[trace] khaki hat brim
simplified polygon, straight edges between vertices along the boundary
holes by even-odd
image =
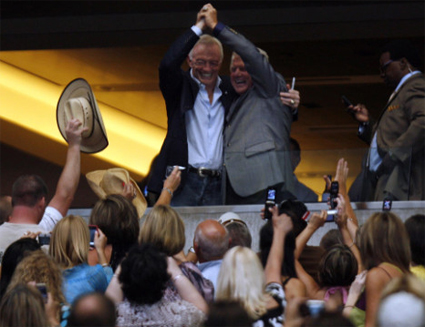
[[[122,183],[127,183],[131,182],[133,184],[136,194],[135,198],[131,201],[137,210],[139,218],[141,218],[146,210],[147,206],[147,202],[137,183],[130,177],[128,171],[122,168],[113,168],[106,170],[99,170],[90,172],[86,174],[86,178],[90,187],[93,191],[100,199],[104,199],[107,195],[114,194],[121,194],[124,187]]]
[[[93,120],[92,118],[93,125],[89,128],[93,131],[89,136],[83,137],[80,148],[83,153],[96,153],[101,151],[107,147],[109,143],[108,142],[106,130],[102,118],[95,96],[88,82],[82,78],[77,78],[69,83],[65,88],[60,97],[57,105],[56,116],[59,130],[64,139],[67,141],[66,132],[65,132],[68,121],[65,112],[65,105],[69,99],[83,97],[89,102],[92,110]],[[85,121],[82,122],[84,128]]]

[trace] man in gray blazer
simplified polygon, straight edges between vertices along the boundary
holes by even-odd
[[[276,73],[266,57],[247,39],[233,30],[217,21],[217,11],[209,4],[204,6],[202,12],[207,26],[220,41],[234,51],[230,67],[232,85],[239,96],[232,104],[225,118],[224,141],[224,158],[226,191],[226,204],[248,204],[265,202],[267,188],[271,186],[276,188],[278,201],[285,198],[293,197],[294,189],[290,157],[289,137],[292,120],[292,113],[290,108],[282,104],[279,97],[279,92],[283,90],[287,91],[283,77]]]

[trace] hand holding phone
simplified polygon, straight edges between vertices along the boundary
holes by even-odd
[[[89,242],[90,247],[94,248],[95,246],[94,242],[95,236],[96,230],[97,232],[98,226],[96,225],[89,225],[90,237],[90,244]]]
[[[269,187],[267,190],[267,195],[265,203],[264,218],[265,219],[271,219],[272,217],[272,213],[268,209],[276,205],[276,189],[272,187]]]

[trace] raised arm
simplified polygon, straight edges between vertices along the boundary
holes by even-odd
[[[358,273],[364,270],[363,269],[361,257],[359,249],[355,243],[355,239],[351,236],[347,226],[347,219],[348,217],[346,213],[345,204],[345,200],[342,194],[338,194],[338,196],[336,200],[338,204],[336,208],[338,212],[335,216],[335,221],[339,229],[343,239],[344,244],[348,246],[353,253],[357,261],[358,265]]]
[[[319,213],[313,213],[307,224],[306,228],[296,237],[296,248],[294,253],[295,259],[299,258],[305,246],[309,240],[316,230],[323,226],[327,218],[327,214],[326,210],[323,210]]]
[[[167,178],[164,182],[162,191],[159,198],[155,204],[155,206],[158,205],[170,205],[174,192],[175,192],[180,184],[181,178],[181,172],[178,167],[174,167],[173,171],[172,172]]]
[[[344,197],[345,203],[345,207],[346,213],[352,222],[349,226],[350,233],[353,239],[354,239],[357,228],[353,228],[358,226],[358,221],[354,211],[351,205],[350,199],[348,195],[347,188],[347,179],[349,170],[348,166],[348,162],[343,158],[338,161],[336,170],[335,179],[339,184],[339,193]]]
[[[242,59],[248,72],[251,76],[255,87],[259,95],[268,98],[278,96],[280,91],[287,91],[285,83],[281,83],[275,71],[265,56],[261,54],[255,45],[239,33],[221,23],[218,22],[216,9],[209,4],[205,6],[208,9],[202,12],[207,28],[213,31],[213,35],[219,39],[222,43],[230,48],[238,54]],[[280,89],[283,84],[284,89]]]
[[[79,183],[81,168],[81,161],[80,146],[82,139],[82,133],[88,128],[81,128],[82,123],[77,119],[73,119],[68,122],[66,129],[66,133],[68,142],[68,150],[65,164],[57,185],[55,194],[48,205],[56,209],[64,216],[65,216],[72,202]]]
[[[285,214],[278,215],[278,209],[275,205],[275,207],[271,208],[273,215],[272,219],[273,227],[273,239],[269,254],[265,268],[265,272],[266,284],[272,283],[276,283],[281,284],[281,269],[283,260],[284,252],[284,246],[285,238],[288,232],[292,230],[293,226],[292,222],[290,217]]]
[[[186,276],[185,276],[176,262],[172,257],[168,257],[168,265],[167,272],[171,275],[171,279],[179,294],[182,299],[192,304],[199,309],[205,313],[209,312],[208,311],[208,305],[204,299],[195,287]]]

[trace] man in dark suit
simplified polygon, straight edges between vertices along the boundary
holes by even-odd
[[[230,68],[232,85],[239,96],[233,103],[225,118],[224,141],[224,163],[226,176],[226,204],[240,204],[265,203],[267,187],[272,186],[276,188],[278,201],[293,196],[294,192],[290,154],[289,138],[292,119],[292,111],[280,101],[279,92],[286,89],[286,84],[282,76],[276,73],[268,61],[267,56],[263,54],[248,40],[233,30],[217,21],[217,12],[209,3],[200,14],[205,20],[206,25],[223,44],[228,46],[234,51]]]
[[[371,191],[372,196],[369,200],[379,201],[387,197],[393,200],[425,200],[425,77],[418,69],[421,63],[421,59],[416,49],[407,41],[393,41],[383,48],[380,59],[380,66],[381,76],[386,84],[394,91],[376,122],[372,120],[366,107],[361,104],[349,107],[359,122],[359,138],[371,145],[363,172],[364,180],[363,185],[367,187],[363,192]]]
[[[167,166],[177,165],[187,168],[183,171],[181,184],[174,197],[171,204],[175,206],[182,206],[217,205],[222,204],[221,180],[224,116],[235,95],[228,77],[219,77],[218,73],[220,69],[223,57],[221,42],[209,35],[202,35],[205,23],[198,13],[196,24],[173,43],[162,60],[159,68],[160,88],[166,103],[168,123],[168,131],[156,163],[153,169],[152,177],[148,184],[148,192],[158,195],[162,192],[171,192],[163,187],[163,181],[165,177]],[[186,59],[191,69],[186,72],[182,70],[181,66]]]

